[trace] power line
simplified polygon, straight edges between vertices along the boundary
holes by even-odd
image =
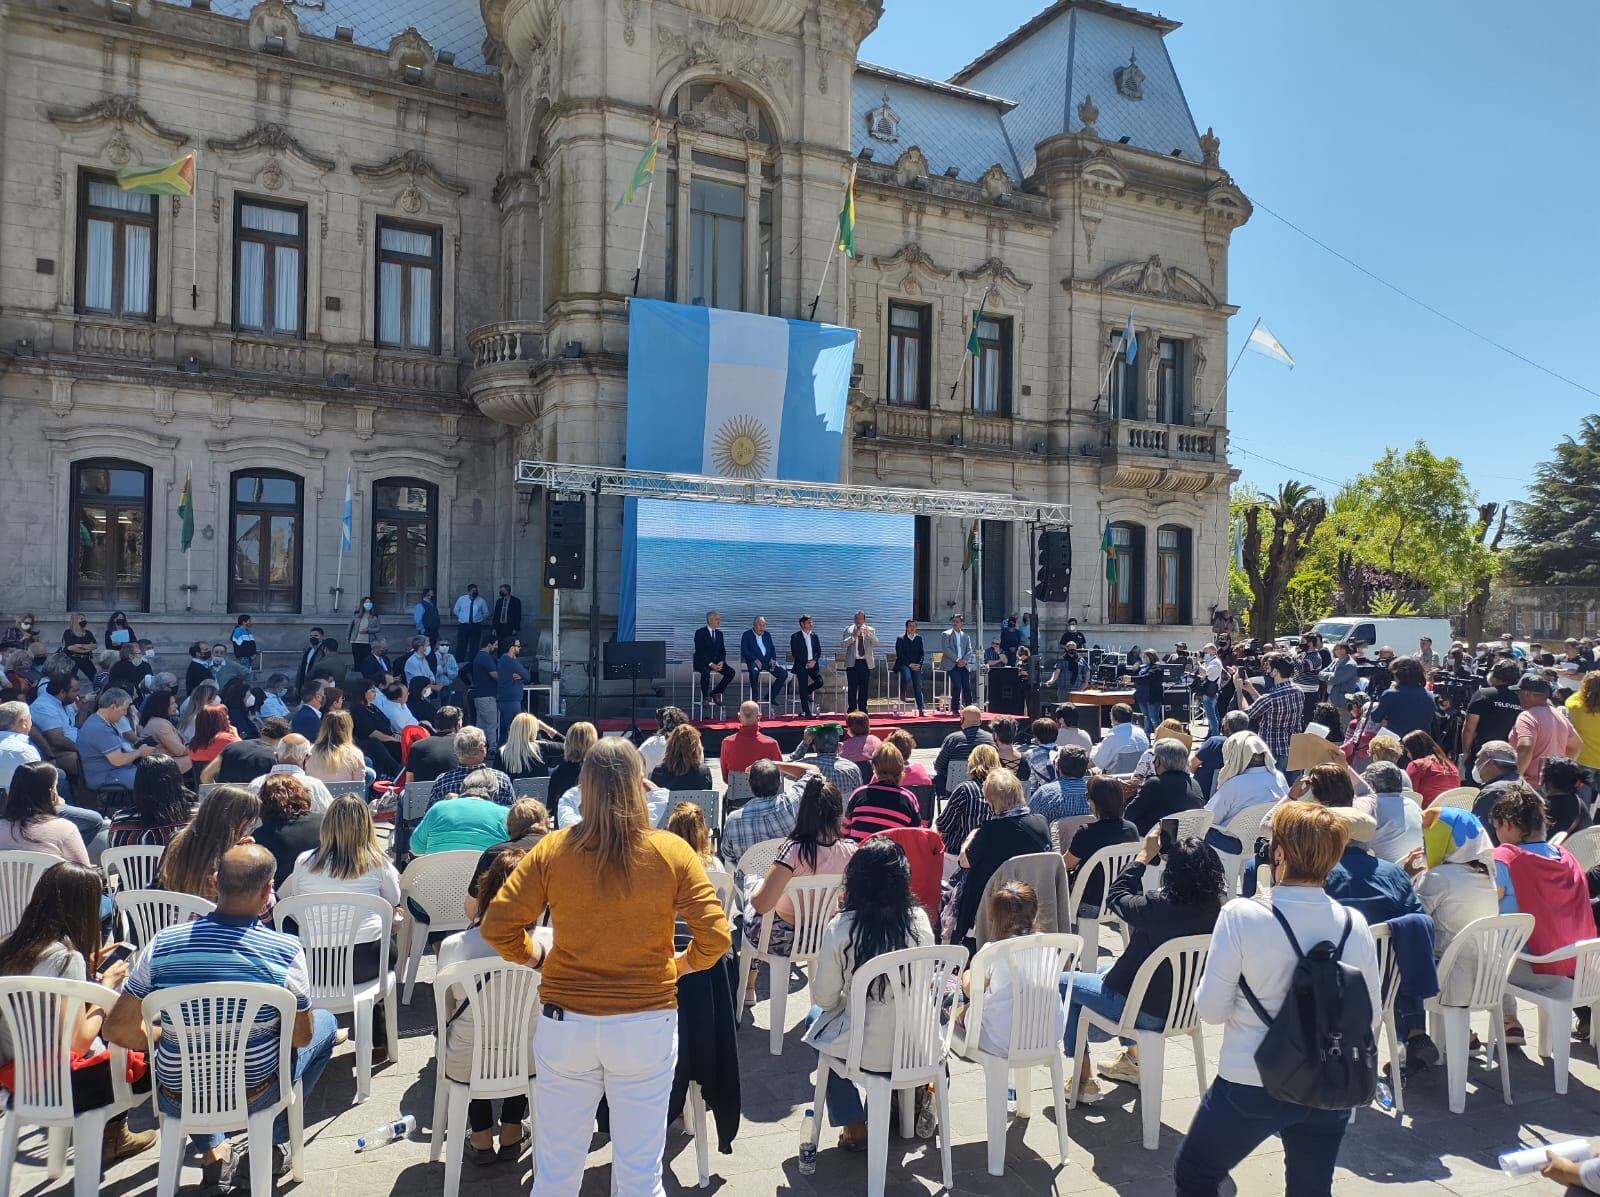
[[[1600,398],[1600,392],[1552,369],[1530,358],[1499,341],[1469,326],[1384,278],[1297,225],[1253,196],[1251,200],[1254,207],[1264,211],[1290,229],[1367,277],[1447,323],[1533,368],[1596,398]]]
[[[1314,473],[1299,466],[1291,465],[1244,447],[1236,437],[1230,437],[1229,446],[1248,456],[1256,458],[1297,474],[1312,478],[1337,488],[1345,487],[1346,483]]]

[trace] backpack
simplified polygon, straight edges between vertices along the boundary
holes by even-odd
[[[1337,945],[1324,941],[1303,953],[1286,918],[1275,906],[1272,911],[1298,956],[1287,993],[1276,1018],[1270,1017],[1242,976],[1239,987],[1249,1004],[1268,1029],[1254,1056],[1266,1092],[1280,1101],[1316,1109],[1344,1110],[1367,1104],[1375,1094],[1378,1073],[1371,996],[1361,971],[1340,959],[1354,923],[1347,911],[1345,930]]]

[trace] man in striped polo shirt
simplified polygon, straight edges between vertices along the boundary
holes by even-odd
[[[155,1039],[154,1082],[159,1109],[170,1117],[180,1114],[182,1081],[178,1049],[152,1027],[148,1033],[142,1022],[141,1003],[146,996],[174,987],[210,983],[261,983],[282,987],[294,996],[297,1013],[292,1031],[292,1074],[307,1099],[325,1068],[336,1042],[337,1026],[332,1013],[312,1009],[307,961],[299,940],[271,929],[257,919],[271,895],[275,863],[267,849],[247,842],[228,850],[218,863],[218,908],[207,917],[165,928],[135,957],[119,998],[104,1026],[105,1039],[133,1050],[147,1051],[150,1037]],[[262,1011],[247,1037],[244,1073],[250,1110],[260,1109],[277,1101],[281,1079],[277,1076],[279,1019],[275,1011]],[[204,1186],[208,1192],[228,1193],[238,1173],[241,1187],[247,1187],[244,1152],[232,1150],[221,1133],[193,1136],[202,1155]],[[274,1175],[283,1175],[288,1169],[286,1113],[280,1112],[273,1125]]]

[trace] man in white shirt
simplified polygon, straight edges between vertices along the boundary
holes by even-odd
[[[1202,656],[1196,671],[1200,692],[1200,700],[1208,726],[1208,738],[1220,733],[1220,719],[1217,707],[1217,700],[1224,674],[1224,669],[1215,644],[1208,643],[1202,647]]]
[[[0,704],[0,790],[9,787],[16,768],[20,765],[41,761],[41,755],[31,741],[29,733],[33,724],[28,707],[19,701]]]
[[[266,695],[259,712],[260,718],[264,719],[274,717],[289,718],[289,713],[284,697],[288,689],[288,676],[281,673],[275,673],[266,680]]]
[[[1119,703],[1111,708],[1112,727],[1092,752],[1092,764],[1108,772],[1120,755],[1127,754],[1141,754],[1150,747],[1148,735],[1134,721],[1132,707],[1125,703]]]
[[[267,774],[249,781],[248,788],[254,793],[259,793],[261,785],[268,776],[284,774],[291,775],[305,788],[309,799],[311,812],[319,815],[325,813],[332,802],[332,796],[323,781],[304,772],[304,765],[313,747],[304,736],[292,733],[280,740],[275,750],[275,763]]]
[[[390,723],[394,734],[398,735],[403,728],[419,725],[419,721],[407,706],[407,688],[404,683],[394,682],[385,690],[380,690],[373,705],[386,716]]]
[[[455,653],[458,660],[470,661],[480,646],[489,611],[487,601],[481,597],[475,584],[469,584],[464,593],[455,600],[452,612],[458,624]]]
[[[404,677],[408,685],[414,679],[420,677],[431,683],[436,683],[436,678],[433,667],[429,663],[427,658],[429,643],[426,637],[418,635],[411,640],[412,653],[405,660],[403,671]]]

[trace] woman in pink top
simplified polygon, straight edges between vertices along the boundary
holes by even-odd
[[[893,730],[886,738],[885,742],[893,745],[901,752],[905,765],[901,778],[901,784],[906,787],[932,786],[933,782],[925,767],[911,758],[917,746],[914,738],[909,731],[901,728]]]
[[[759,944],[764,919],[774,918],[768,948],[777,955],[787,955],[793,941],[795,912],[792,900],[784,892],[793,877],[841,875],[856,846],[843,831],[844,803],[838,788],[815,774],[807,780],[796,812],[794,828],[765,879],[760,882],[749,900],[743,935]],[[748,1005],[755,977],[752,970],[752,988],[747,994]]]
[[[878,736],[872,734],[868,715],[861,711],[851,711],[846,716],[846,725],[849,735],[839,744],[838,757],[863,766],[868,765],[882,742]],[[868,771],[864,768],[863,775]]]
[[[1450,759],[1439,744],[1426,731],[1414,730],[1402,737],[1402,744],[1409,759],[1405,769],[1422,807],[1428,807],[1440,793],[1460,785],[1460,776],[1457,766]]]
[[[13,776],[0,817],[0,850],[13,850],[43,852],[77,864],[90,865],[82,837],[75,825],[55,813],[63,803],[55,791],[56,771],[52,764],[41,762],[32,762],[18,766]]]

